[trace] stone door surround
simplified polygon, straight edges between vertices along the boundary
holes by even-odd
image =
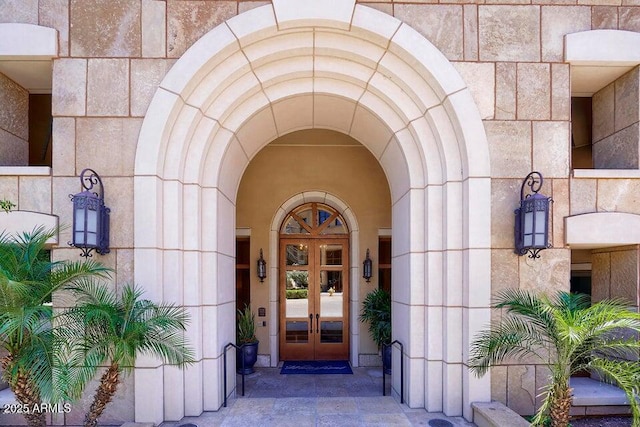
[[[141,358],[135,370],[135,421],[158,423],[221,408],[222,402],[222,348],[234,338],[234,268],[235,202],[240,179],[249,161],[260,149],[277,137],[299,129],[322,128],[346,133],[366,146],[380,162],[389,182],[393,204],[394,337],[405,343],[405,395],[410,406],[471,418],[471,401],[490,401],[490,377],[474,378],[465,367],[468,342],[479,329],[490,321],[490,174],[488,145],[478,109],[459,74],[439,50],[411,27],[390,16],[349,0],[275,0],[270,4],[253,9],[224,22],[192,45],[170,70],[155,93],[140,131],[135,164],[135,281],[146,288],[148,297],[174,301],[187,307],[193,320],[187,334],[196,347],[197,363],[184,372]]]

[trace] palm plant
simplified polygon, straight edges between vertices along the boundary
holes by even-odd
[[[389,293],[381,289],[376,289],[366,294],[359,318],[361,322],[369,323],[368,329],[371,337],[380,349],[383,344],[389,344],[391,340],[391,297]]]
[[[134,366],[137,355],[144,353],[158,357],[168,363],[181,367],[194,362],[194,352],[185,342],[184,333],[188,320],[188,316],[184,308],[169,304],[157,304],[141,298],[142,290],[132,285],[123,286],[120,296],[103,284],[97,284],[87,281],[71,288],[77,297],[77,305],[65,313],[67,328],[65,329],[67,341],[74,355],[72,359],[81,367],[70,372],[72,377],[68,383],[78,385],[73,395],[78,396],[87,379],[94,376],[99,366],[108,366],[102,377],[84,421],[85,426],[96,427],[98,419],[115,394],[122,376],[130,373]]]
[[[63,261],[51,262],[46,251],[46,242],[56,234],[56,230],[45,231],[42,227],[31,232],[14,235],[0,234],[0,344],[8,354],[0,360],[3,371],[3,375],[20,403],[31,409],[45,400],[52,403],[61,401],[65,396],[65,382],[54,381],[54,377],[60,372],[62,364],[56,343],[57,329],[52,326],[53,310],[50,303],[54,292],[91,278],[108,276],[108,269],[92,261],[80,262]],[[45,413],[33,413],[24,415],[30,426],[45,426]]]
[[[570,376],[580,371],[588,370],[597,374],[606,381],[616,384],[625,391],[632,410],[634,427],[640,426],[640,405],[637,399],[640,394],[640,363],[628,358],[637,358],[640,345],[638,338],[640,331],[640,314],[631,310],[619,301],[603,301],[590,305],[588,296],[561,292],[551,297],[513,289],[498,293],[495,308],[507,310],[505,318],[488,330],[479,333],[471,345],[469,367],[478,376],[484,375],[491,366],[498,365],[507,358],[531,355],[537,356],[547,364],[550,370],[549,383],[543,392],[544,400],[533,420],[532,425],[542,425],[544,418],[549,417],[553,427],[566,427],[569,423],[569,412],[572,402],[572,391],[569,385]]]

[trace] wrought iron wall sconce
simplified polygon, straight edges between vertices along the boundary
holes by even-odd
[[[515,228],[514,232],[515,240],[515,253],[521,256],[529,253],[528,257],[534,259],[539,258],[540,251],[551,247],[549,240],[549,212],[552,199],[539,193],[543,183],[543,177],[539,172],[533,171],[524,180],[521,186],[520,199],[520,207],[515,210]],[[529,187],[530,193],[525,196],[525,186]]]
[[[373,273],[373,265],[372,260],[370,257],[370,252],[368,248],[366,252],[366,257],[364,261],[363,262],[363,278],[367,280],[365,281],[369,283]]]
[[[82,171],[80,175],[80,181],[84,191],[74,195],[69,195],[73,204],[73,218],[72,241],[68,244],[82,250],[81,256],[86,258],[92,256],[91,251],[95,250],[99,254],[103,255],[110,252],[109,245],[109,225],[110,209],[104,205],[104,188],[100,177],[94,170],[87,168]]]
[[[258,260],[257,261],[257,274],[260,280],[260,282],[263,282],[267,275],[266,262],[263,257],[263,251],[264,250],[260,249],[260,256]]]

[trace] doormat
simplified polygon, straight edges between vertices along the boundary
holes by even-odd
[[[285,361],[281,369],[280,374],[353,374],[353,372],[348,361]]]

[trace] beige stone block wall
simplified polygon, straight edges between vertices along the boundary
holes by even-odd
[[[179,58],[186,50],[190,46],[205,34],[224,21],[236,15],[238,8],[238,3],[235,1],[197,1],[187,0],[185,1],[173,1],[167,2],[167,55],[172,58]]]
[[[464,52],[463,39],[464,35],[463,24],[463,5],[430,5],[408,4],[399,4],[394,7],[394,16],[416,29],[435,45],[449,60],[460,60],[464,59]]]
[[[599,301],[606,299],[619,299],[637,310],[640,306],[640,245],[627,246],[594,250],[592,252],[592,301]],[[638,353],[626,355],[631,360],[638,360]]]
[[[638,101],[640,93],[640,67],[637,67],[593,95],[593,160],[595,168],[616,169],[634,169],[640,167],[640,105]]]
[[[100,425],[120,425],[133,420],[134,414],[134,374],[122,377],[113,399],[109,404],[100,418]],[[64,414],[65,425],[82,425],[86,414],[92,402],[95,391],[99,383],[100,376],[104,373],[105,368],[100,368],[94,380],[90,382],[87,386],[88,391],[81,400],[74,402],[69,413]]]
[[[38,9],[39,19],[39,25],[47,27],[54,28],[58,31],[59,41],[59,56],[64,57],[69,55],[69,0],[40,0]]]
[[[11,22],[35,24],[38,24],[38,6],[39,0],[3,0],[0,10],[0,22]]]
[[[604,299],[620,299],[637,308],[640,304],[640,245],[592,250],[592,297],[594,301],[600,301]]]
[[[129,116],[130,99],[129,90],[130,85],[129,78],[130,74],[129,65],[130,60],[122,59],[90,59],[88,62],[87,79],[87,115],[92,116]]]
[[[27,91],[15,82],[0,72],[0,166],[13,166],[24,165],[28,163],[29,154],[28,149],[28,138],[29,134],[28,123],[28,115],[29,95]]]
[[[101,0],[70,0],[70,46],[71,57],[138,57],[141,53],[141,4],[139,0],[112,0],[108,2]]]
[[[0,175],[0,199],[5,199],[10,201],[17,206],[13,210],[21,210],[38,212],[47,214],[51,214],[52,210],[52,196],[51,179],[46,169],[47,168],[43,168],[42,173],[29,175],[18,176]]]

